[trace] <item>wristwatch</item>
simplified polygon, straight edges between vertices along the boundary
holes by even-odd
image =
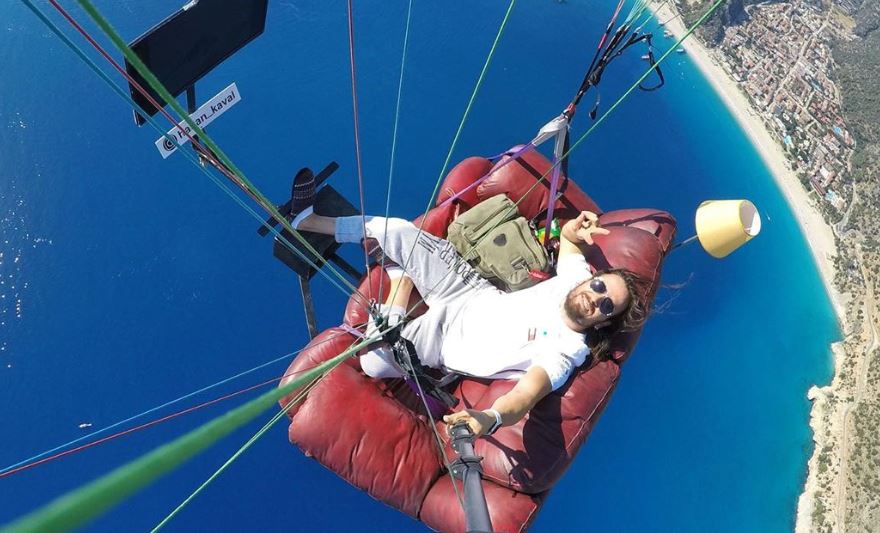
[[[503,424],[502,416],[497,410],[493,409],[488,409],[483,412],[494,415],[495,421],[493,425],[486,431],[485,435],[491,435],[495,433]]]

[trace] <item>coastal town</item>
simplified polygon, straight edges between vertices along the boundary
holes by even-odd
[[[741,13],[730,16],[713,38],[705,33],[685,42],[685,48],[727,104],[768,165],[804,231],[835,308],[841,328],[841,340],[830,347],[835,361],[832,383],[815,385],[805,392],[813,403],[810,421],[815,446],[806,469],[806,484],[797,504],[796,531],[879,531],[880,527],[880,311],[876,298],[880,293],[880,216],[880,186],[875,165],[856,162],[860,146],[853,125],[856,120],[851,101],[847,112],[839,62],[835,58],[835,44],[852,42],[865,37],[855,32],[861,0],[826,2],[795,0],[790,1],[735,4]],[[709,1],[691,0],[654,6],[667,35],[680,38],[695,15],[713,4]],[[870,162],[870,154],[861,158]]]
[[[833,9],[824,13],[812,5],[805,2],[754,5],[745,8],[750,17],[749,23],[727,27],[721,46],[722,55],[721,64],[730,76],[740,84],[754,108],[762,117],[768,129],[776,135],[785,148],[794,171],[837,211],[845,209],[848,191],[840,191],[848,185],[837,178],[849,170],[849,160],[853,153],[854,142],[842,115],[839,91],[830,76],[833,71],[833,58],[826,39],[846,31],[839,18],[833,16]]]

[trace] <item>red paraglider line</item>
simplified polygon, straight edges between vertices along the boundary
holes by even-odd
[[[310,367],[301,369],[294,372],[286,373],[280,376],[245,388],[199,404],[134,427],[103,437],[95,441],[67,450],[58,453],[4,472],[0,473],[0,479],[4,478],[63,457],[73,454],[118,438],[165,422],[249,392],[289,377],[313,369],[317,364]]]
[[[4,478],[31,468],[98,445],[115,439],[159,424],[220,402],[240,395],[251,391],[277,381],[282,378],[275,378],[197,405],[168,415],[164,417],[115,433],[97,440],[44,458],[39,460],[2,473],[0,478]]]
[[[256,199],[254,195],[248,190],[235,174],[230,171],[226,166],[216,159],[210,151],[204,149],[199,142],[164,109],[165,106],[160,104],[124,69],[117,62],[56,0],[49,0],[50,4],[104,57],[122,76],[164,116],[168,119],[170,123],[189,139],[195,149],[225,175],[243,188],[252,198]]]
[[[123,68],[119,64],[56,0],[47,0],[92,46],[102,56],[143,96],[180,132],[189,139],[194,149],[198,154],[209,162],[219,171],[234,183],[252,199],[265,208],[263,203],[256,193],[225,164],[219,160],[211,150],[207,149],[188,131],[165,110],[165,106],[160,104]],[[354,295],[365,301],[365,306],[369,309],[369,298],[353,288]],[[358,162],[359,180],[361,175],[360,167],[359,142],[358,144]],[[357,107],[355,102],[355,122],[357,125]],[[362,196],[361,200],[362,214],[364,207]],[[269,214],[275,216],[268,208]],[[354,76],[354,65],[351,70]]]

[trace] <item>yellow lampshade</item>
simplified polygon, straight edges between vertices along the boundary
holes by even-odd
[[[749,200],[711,200],[701,203],[696,212],[695,223],[698,239],[707,253],[716,258],[721,258],[725,257],[758,234],[761,228],[761,219],[756,207]]]

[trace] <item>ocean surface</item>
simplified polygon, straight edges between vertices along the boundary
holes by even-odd
[[[302,347],[308,339],[295,276],[271,256],[271,242],[255,235],[256,222],[179,154],[162,161],[156,150],[154,130],[135,127],[126,105],[19,2],[0,2],[0,387],[0,468],[85,434],[77,425],[92,422],[94,430]],[[764,229],[757,239],[720,262],[693,245],[677,251],[666,262],[660,305],[626,367],[612,402],[573,465],[551,494],[535,523],[534,531],[790,531],[811,448],[806,389],[831,378],[829,343],[840,337],[835,317],[803,236],[771,176],[734,120],[687,57],[675,53],[665,65],[666,87],[653,93],[634,92],[572,155],[571,174],[605,209],[658,206],[678,217],[681,239],[694,233],[693,211],[705,199],[749,198],[763,214]],[[202,101],[236,80],[243,100],[208,130],[266,195],[283,201],[296,168],[338,161],[342,167],[331,183],[357,201],[345,3],[339,0],[271,1],[265,33],[197,84]],[[490,155],[528,140],[565,106],[579,83],[613,6],[608,2],[542,0],[518,3],[453,156]],[[506,2],[415,2],[405,75],[391,208],[395,216],[414,217],[424,210],[480,69],[506,9]],[[355,489],[289,445],[284,422],[273,428],[171,523],[168,530],[422,531],[425,527]],[[406,2],[356,2],[355,9],[356,52],[367,210],[384,212]],[[0,480],[0,525],[245,401],[242,397]],[[91,524],[90,531],[134,531],[150,528],[187,496],[272,415],[268,413]],[[179,7],[182,1],[102,1],[97,4],[129,41]],[[602,82],[602,110],[606,109],[647,67],[636,50],[611,65]],[[319,327],[337,325],[346,296],[323,279],[315,278]],[[189,406],[281,374],[286,363],[279,363],[177,407]],[[589,128],[586,99],[573,127],[576,137]],[[658,51],[672,45],[657,32]],[[64,2],[85,21],[75,2]]]

